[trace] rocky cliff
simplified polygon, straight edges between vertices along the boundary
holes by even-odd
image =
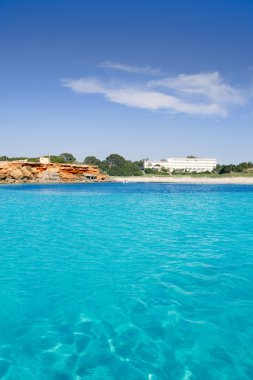
[[[0,162],[0,183],[46,183],[50,182],[54,183],[77,182],[103,181],[107,179],[107,176],[100,171],[97,166],[70,164],[59,164],[53,163],[45,164],[34,162],[22,162],[17,161],[13,162]]]

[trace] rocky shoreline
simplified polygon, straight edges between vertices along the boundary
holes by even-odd
[[[2,161],[0,164],[0,184],[23,183],[62,183],[85,182],[100,182],[105,181],[109,178],[96,166],[76,164],[64,164],[52,163],[44,164],[37,162],[26,162],[16,161],[10,162]]]

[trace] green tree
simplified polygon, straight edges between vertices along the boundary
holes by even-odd
[[[111,154],[107,157],[106,158],[106,163],[110,168],[116,166],[114,167],[125,166],[123,165],[127,162],[126,161],[123,156],[122,156],[118,154]]]
[[[0,161],[8,161],[9,160],[7,156],[0,156]]]
[[[101,164],[102,163],[101,160],[100,160],[94,156],[88,156],[84,159],[83,163],[87,165],[91,165],[98,166],[98,168]]]
[[[52,163],[64,163],[66,162],[63,157],[55,155],[50,155],[50,159]]]
[[[163,167],[162,167],[160,172],[161,174],[166,175],[170,174],[169,170]]]
[[[142,170],[144,170],[144,161],[147,159],[143,159],[141,160],[132,162]]]
[[[232,172],[237,172],[238,170],[236,165],[231,164],[227,165],[217,165],[216,171],[217,169],[218,174],[228,174]]]
[[[157,175],[159,173],[158,169],[152,168],[146,168],[145,170],[145,174],[152,174]]]
[[[70,153],[61,153],[60,156],[61,157],[63,158],[64,162],[67,162],[72,163],[76,161],[76,158]]]
[[[246,172],[253,168],[253,163],[251,162],[241,162],[237,167],[239,172],[240,170],[242,173],[242,171]]]
[[[100,166],[101,169],[108,174],[112,176],[139,176],[143,174],[142,170],[140,169],[139,165],[131,161],[127,160],[122,156],[118,154],[111,154],[104,160]]]

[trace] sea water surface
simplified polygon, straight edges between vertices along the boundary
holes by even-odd
[[[18,185],[0,186],[0,378],[7,380],[99,380],[253,380],[253,186],[225,185],[137,184],[74,184],[70,185]]]

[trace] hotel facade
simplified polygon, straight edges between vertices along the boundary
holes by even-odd
[[[184,158],[168,158],[164,160],[158,161],[152,161],[148,160],[144,161],[144,169],[155,169],[159,171],[163,169],[167,170],[170,172],[176,171],[180,172],[204,172],[208,171],[209,172],[213,171],[217,165],[217,160],[214,158],[207,158],[189,157]]]

